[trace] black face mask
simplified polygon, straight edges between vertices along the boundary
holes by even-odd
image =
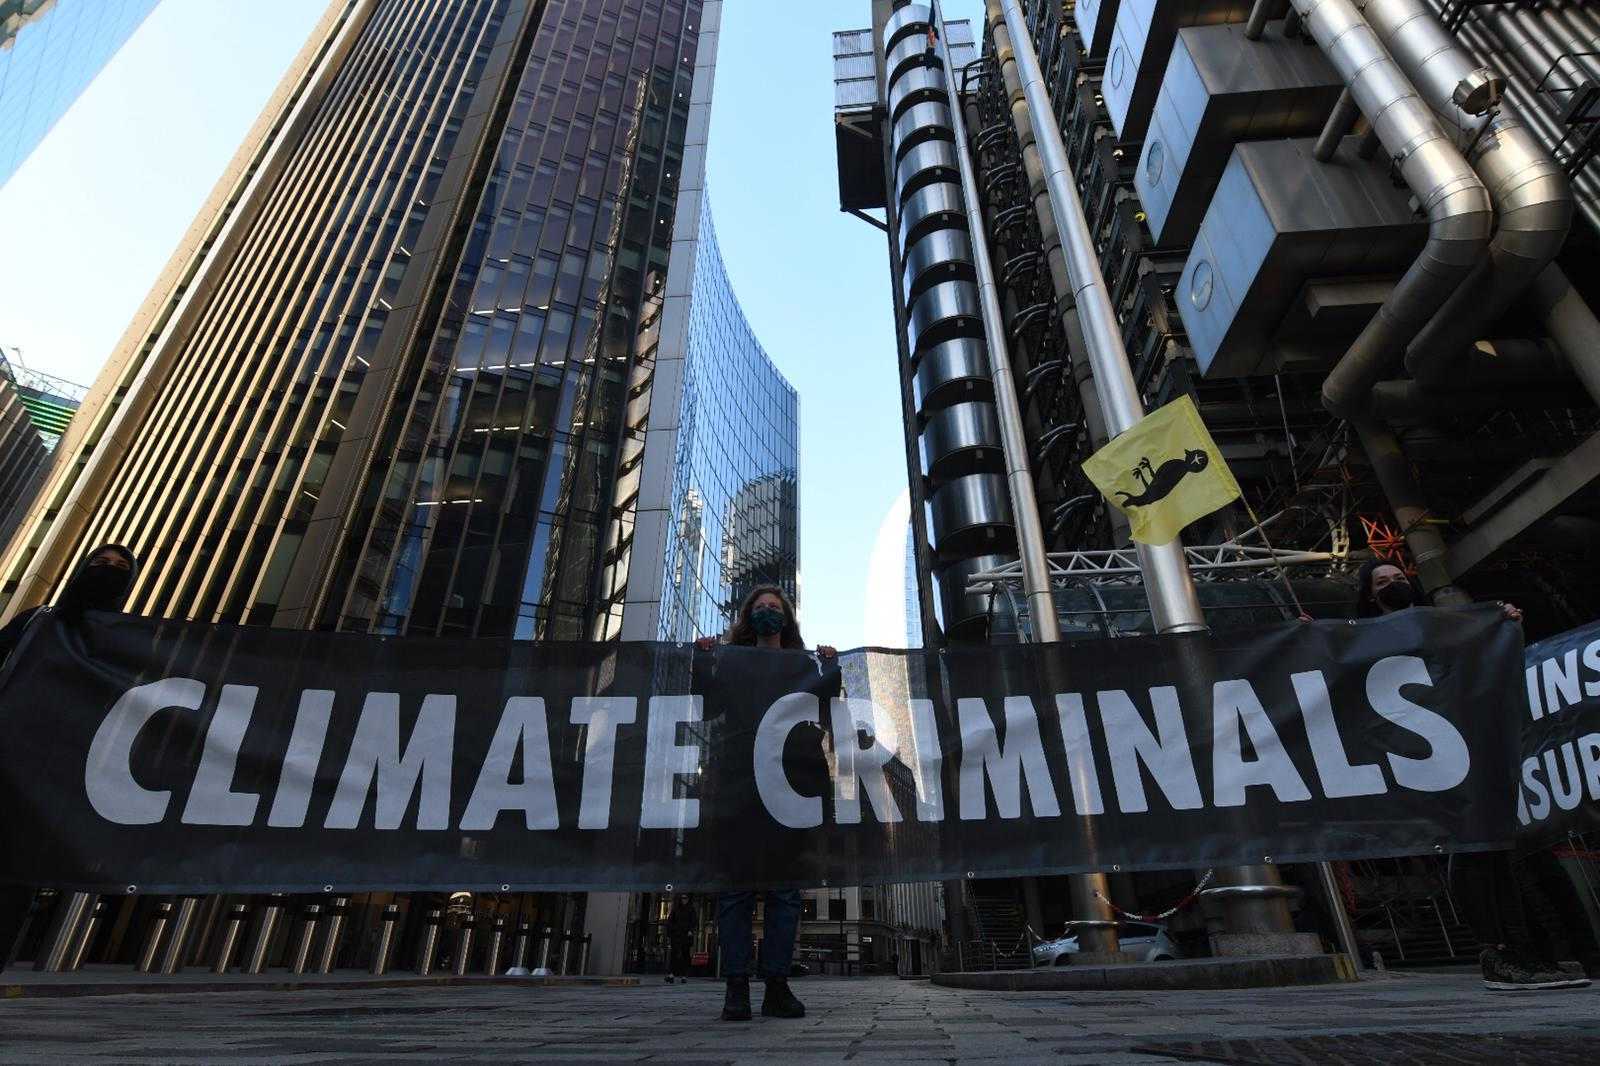
[[[780,634],[783,630],[786,622],[785,613],[778,609],[764,607],[753,610],[750,614],[750,622],[752,627],[757,634],[763,636],[772,636]]]
[[[1388,611],[1398,611],[1414,605],[1414,598],[1412,590],[1408,582],[1397,581],[1375,592],[1375,600]]]
[[[128,570],[103,564],[87,567],[74,583],[79,594],[79,601],[83,607],[93,609],[114,609],[120,605],[129,585],[131,574]]]

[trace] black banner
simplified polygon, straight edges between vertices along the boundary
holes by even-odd
[[[1245,634],[1188,634],[1057,645],[911,651],[860,650],[828,662],[804,653],[643,643],[561,644],[395,638],[191,624],[101,614],[70,628],[46,613],[32,628],[0,680],[0,880],[98,890],[633,889],[794,886],[1376,856],[1506,847],[1514,834],[1514,707],[1522,702],[1520,633],[1490,608],[1461,612],[1409,611],[1386,620],[1291,625]]]
[[[1600,623],[1593,623],[1530,646],[1526,652],[1526,715],[1521,718],[1522,752],[1516,815],[1520,824],[1519,845],[1532,849],[1565,839],[1568,833],[1600,829]]]

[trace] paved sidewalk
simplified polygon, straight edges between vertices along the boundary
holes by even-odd
[[[952,989],[888,978],[799,980],[794,986],[811,1013],[799,1022],[719,1023],[720,987],[708,981],[669,986],[649,978],[639,987],[507,987],[503,985],[301,992],[148,995],[0,1001],[0,1063],[374,1063],[645,1062],[680,1066],[766,1062],[1057,1062],[1112,1065],[1217,1062],[1272,1066],[1297,1063],[1451,1064],[1530,1063],[1570,1066],[1600,1062],[1600,989],[1516,996],[1486,994],[1469,974],[1445,974],[1326,986],[1227,992],[1115,993],[995,993]]]
[[[144,974],[124,966],[89,966],[72,973],[43,973],[24,968],[0,971],[0,999],[82,997],[114,995],[235,994],[248,991],[341,991],[434,987],[543,986],[636,986],[639,977],[565,976],[488,977],[481,974],[457,976],[445,970],[424,977],[401,968],[380,977],[357,971],[294,975],[280,970],[254,975],[231,973],[222,977],[196,967],[174,975]]]

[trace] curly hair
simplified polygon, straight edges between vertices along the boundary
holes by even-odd
[[[1394,566],[1398,564],[1382,559],[1371,559],[1364,563],[1357,572],[1357,585],[1356,618],[1369,618],[1381,616],[1383,612],[1375,597],[1373,589],[1373,577],[1378,568],[1385,565]],[[1419,604],[1427,604],[1426,598],[1417,582],[1408,576],[1407,581],[1411,585],[1414,603]]]
[[[754,602],[764,595],[773,594],[780,600],[785,615],[785,623],[780,635],[781,648],[803,650],[806,646],[800,633],[793,604],[781,588],[775,585],[763,584],[753,588],[744,599],[725,639],[728,644],[754,646],[757,642],[757,636],[750,618]]]

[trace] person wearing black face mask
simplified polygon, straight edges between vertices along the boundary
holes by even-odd
[[[85,556],[62,590],[57,603],[49,607],[35,607],[21,612],[0,630],[0,665],[11,657],[34,621],[51,612],[71,626],[80,623],[88,610],[116,610],[121,607],[131,586],[136,566],[135,556],[128,548],[112,544],[99,547]],[[4,970],[29,912],[34,893],[30,888],[8,886],[0,889],[0,970]]]
[[[787,985],[802,906],[801,892],[794,890],[769,890],[765,892],[765,916],[760,968],[766,986],[760,1013],[768,1017],[802,1018],[806,1010]],[[751,1019],[749,986],[753,916],[757,893],[752,891],[722,893],[717,903],[718,938],[723,961],[723,974],[727,983],[722,1019],[731,1022]],[[770,649],[804,650],[806,646],[801,637],[793,605],[778,586],[766,585],[754,587],[744,600],[725,640],[729,644]],[[835,658],[837,650],[827,645],[818,645],[817,652],[823,658]],[[715,638],[703,638],[696,643],[704,651],[716,645]]]
[[[1510,852],[1497,851],[1459,854],[1451,857],[1450,879],[1455,899],[1459,901],[1481,945],[1479,961],[1484,987],[1492,991],[1539,991],[1588,985],[1589,981],[1563,973],[1554,963],[1539,958],[1512,869]],[[1357,586],[1357,617],[1374,618],[1395,614],[1419,605],[1423,597],[1404,570],[1393,564],[1372,559],[1359,570]],[[1523,613],[1514,606],[1503,602],[1499,605],[1507,618],[1520,623]]]

